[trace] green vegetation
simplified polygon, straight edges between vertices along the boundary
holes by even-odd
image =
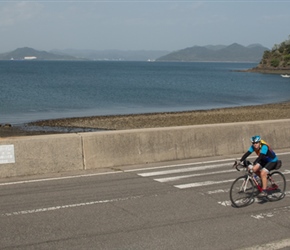
[[[274,70],[272,69],[281,70],[290,70],[290,36],[289,34],[289,39],[279,44],[274,45],[274,46],[271,51],[265,51],[264,53],[261,61],[257,68],[261,69],[265,69]]]

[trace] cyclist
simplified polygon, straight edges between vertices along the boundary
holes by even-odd
[[[251,139],[252,144],[249,148],[247,152],[241,157],[240,162],[244,162],[249,155],[255,151],[255,152],[258,156],[256,160],[254,161],[253,166],[253,172],[257,174],[261,178],[262,182],[262,187],[263,191],[257,196],[260,197],[266,197],[267,195],[266,189],[267,187],[267,176],[268,172],[275,168],[277,163],[278,159],[274,151],[272,150],[267,142],[263,141],[259,135],[252,136]]]

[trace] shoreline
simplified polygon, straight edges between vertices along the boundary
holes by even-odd
[[[250,121],[286,119],[290,119],[290,101],[285,102],[269,104],[246,106],[201,110],[174,112],[149,113],[139,114],[117,115],[79,117],[58,119],[44,120],[29,123],[24,126],[10,126],[0,126],[0,138],[19,136],[41,135],[63,133],[71,133],[86,132],[106,130],[119,130],[162,127],[183,126],[208,124],[227,123]]]
[[[240,71],[243,72],[250,72],[254,73],[271,74],[279,75],[284,74],[290,74],[290,68],[280,69],[273,69],[259,68],[258,67],[254,68]]]

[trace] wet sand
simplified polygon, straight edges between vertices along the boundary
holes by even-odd
[[[181,126],[204,124],[226,123],[250,121],[285,119],[290,119],[290,102],[283,102],[283,103],[241,107],[203,110],[180,112],[170,112],[143,114],[121,115],[81,117],[47,120],[29,123],[25,127],[3,126],[0,127],[0,137],[23,136],[62,133],[70,133],[86,131],[105,130],[120,130],[146,128],[162,127]]]

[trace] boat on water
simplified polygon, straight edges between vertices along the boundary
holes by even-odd
[[[290,78],[290,75],[286,74],[281,74],[282,77],[286,78]]]

